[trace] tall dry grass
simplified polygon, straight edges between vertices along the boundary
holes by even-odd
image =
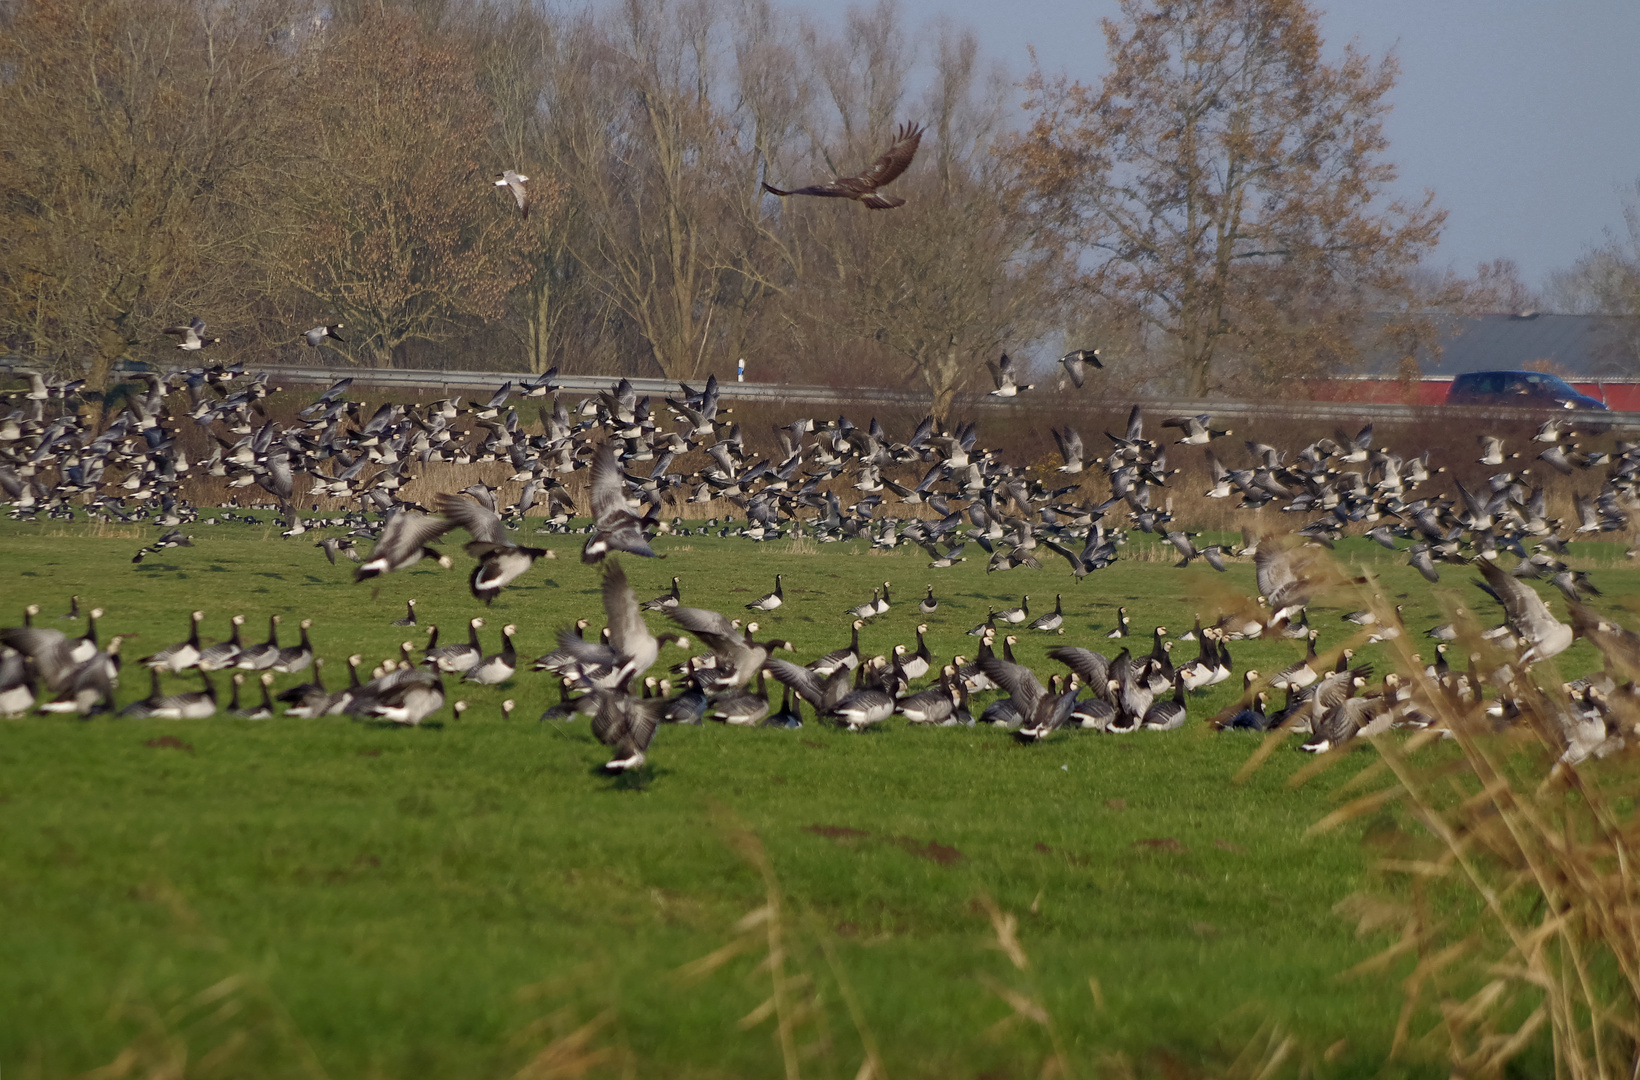
[[[1537,1068],[1521,1059],[1540,1054],[1563,1080],[1631,1080],[1640,1074],[1640,822],[1640,744],[1637,711],[1615,694],[1624,740],[1600,746],[1607,756],[1580,759],[1568,724],[1573,704],[1552,661],[1488,680],[1484,699],[1467,701],[1434,682],[1414,653],[1419,644],[1404,634],[1389,644],[1392,664],[1434,726],[1409,737],[1395,732],[1354,747],[1372,759],[1341,788],[1342,804],[1309,830],[1320,834],[1363,819],[1382,886],[1345,898],[1336,909],[1364,934],[1388,935],[1391,943],[1343,977],[1400,979],[1405,1001],[1392,1041],[1391,1056],[1445,1054],[1453,1076],[1493,1077]],[[1485,641],[1473,618],[1454,606],[1451,613],[1461,633],[1452,654],[1474,654],[1483,677],[1510,659]],[[1292,787],[1360,755],[1334,752],[1295,772]],[[1289,737],[1275,731],[1249,760],[1242,778]],[[1361,605],[1386,607],[1370,574],[1358,591]],[[1521,710],[1507,721],[1487,713],[1504,692]],[[1618,658],[1613,669],[1619,678],[1638,675]]]

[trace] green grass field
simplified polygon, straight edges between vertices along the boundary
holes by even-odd
[[[782,914],[803,1075],[854,1077],[869,1040],[890,1077],[1035,1076],[1055,1041],[1080,1070],[1122,1053],[1142,1072],[1218,1067],[1274,1023],[1302,1048],[1288,1063],[1322,1076],[1434,1075],[1445,1066],[1415,1053],[1384,1066],[1400,1003],[1397,974],[1337,979],[1385,942],[1357,936],[1333,905],[1378,876],[1362,837],[1374,820],[1305,839],[1372,752],[1357,753],[1296,789],[1285,782],[1311,759],[1282,750],[1242,786],[1231,782],[1258,738],[1210,733],[1201,722],[1238,695],[1239,678],[1195,699],[1184,731],[1113,738],[1072,732],[1026,748],[998,729],[913,730],[898,720],[868,733],[663,727],[641,786],[607,779],[586,722],[537,723],[557,692],[547,677],[524,671],[504,688],[461,687],[467,716],[405,731],[338,719],[192,722],[26,719],[0,727],[0,1076],[60,1076],[187,1055],[187,1076],[498,1077],[515,1074],[545,1045],[601,1015],[587,1043],[610,1074],[754,1078],[783,1074],[773,1022],[740,1024],[770,993],[755,949],[692,981],[677,969],[741,938],[736,921],[765,901],[765,881],[741,853],[743,830],[763,846],[784,899]],[[304,537],[283,541],[274,527],[190,525],[196,545],[129,562],[145,539],[80,525],[0,523],[1,621],[14,626],[32,601],[54,627],[72,592],[107,610],[102,632],[130,634],[130,658],[180,639],[196,606],[213,636],[242,612],[249,641],[261,639],[268,614],[314,618],[313,640],[339,686],[347,653],[389,657],[406,632],[388,625],[415,596],[422,621],[458,641],[474,611],[458,546],[456,571],[423,567],[358,587]],[[982,562],[929,571],[921,551],[663,537],[664,561],[625,560],[641,598],[682,577],[684,603],[736,613],[785,572],[787,606],[759,621],[796,645],[799,661],[848,642],[846,609],[891,580],[896,606],[862,635],[867,651],[914,643],[916,601],[929,581],[943,602],[928,637],[937,657],[974,651],[967,629],[1027,590],[1043,612],[1064,592],[1067,633],[1021,640],[1019,656],[1047,675],[1046,649],[1071,642],[1105,650],[1116,605],[1129,605],[1139,650],[1158,621],[1179,635],[1226,590],[1253,591],[1250,563],[1228,573],[1129,560],[1075,585],[1060,563],[987,576]],[[596,572],[578,563],[579,537],[544,538],[557,551],[486,611],[486,649],[512,620],[524,661],[550,649],[556,629],[583,614],[601,625]],[[1382,549],[1351,540],[1338,555],[1379,575],[1415,635],[1442,619],[1443,590],[1492,619],[1495,609],[1456,567],[1433,589]],[[1238,669],[1285,667],[1301,649],[1286,641],[1234,643]],[[984,898],[1016,916],[1029,967],[1019,972],[999,948]],[[1591,545],[1608,605],[1635,594],[1640,578]],[[1348,636],[1337,615],[1360,604],[1346,595],[1311,610],[1325,647]],[[1053,1016],[1054,1028],[1016,1021],[998,986],[1030,994]],[[146,672],[128,663],[120,701],[146,694]],[[1595,664],[1581,642],[1560,663],[1569,676]]]

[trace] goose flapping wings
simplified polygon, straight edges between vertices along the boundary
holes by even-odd
[[[769,193],[779,196],[804,195],[852,199],[871,209],[889,209],[904,205],[906,200],[878,193],[878,189],[890,183],[907,170],[916,153],[924,130],[920,125],[902,124],[891,147],[860,175],[790,190],[779,189],[765,182],[761,185]]]

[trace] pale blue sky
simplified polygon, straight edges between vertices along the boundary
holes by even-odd
[[[1328,49],[1340,49],[1352,39],[1374,58],[1393,48],[1401,59],[1401,81],[1392,94],[1389,156],[1402,170],[1396,194],[1418,199],[1428,187],[1450,214],[1432,265],[1472,275],[1477,263],[1509,256],[1533,288],[1623,223],[1619,189],[1640,179],[1640,0],[1317,0]],[[1105,72],[1105,48],[1099,16],[1117,16],[1116,0],[898,0],[910,27],[945,16],[976,29],[986,54],[1018,77],[1030,69],[1030,45],[1050,72],[1061,70],[1091,85]],[[795,0],[796,7],[824,20],[844,5]]]
[[[1640,180],[1640,0],[1321,0],[1322,28],[1330,47],[1353,40],[1375,57],[1394,47],[1403,69],[1386,126],[1403,193],[1415,197],[1427,186],[1451,215],[1434,263],[1469,275],[1479,261],[1513,257],[1532,287],[1621,224],[1620,188]],[[1092,83],[1107,69],[1099,18],[1117,14],[1115,0],[899,0],[908,25],[944,15],[977,29],[985,51],[1018,75],[1029,69],[1027,46],[1034,46],[1045,67]],[[827,6],[810,2],[801,6],[819,15]]]

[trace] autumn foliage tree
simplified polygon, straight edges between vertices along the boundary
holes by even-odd
[[[1324,60],[1317,11],[1301,0],[1122,0],[1120,18],[1102,23],[1112,70],[1096,88],[1037,73],[1030,80],[1032,121],[1018,148],[1031,204],[1090,251],[1085,287],[1130,309],[1162,336],[1189,392],[1201,395],[1222,386],[1226,359],[1242,360],[1256,374],[1283,375],[1347,364],[1356,354],[1367,308],[1385,306],[1405,292],[1404,276],[1435,243],[1444,217],[1428,196],[1416,207],[1385,200],[1385,189],[1397,173],[1384,156],[1382,121],[1398,70],[1393,57],[1374,61],[1347,46],[1336,64]]]
[[[508,294],[531,277],[530,257],[540,241],[507,194],[489,183],[498,170],[489,152],[490,105],[475,83],[474,65],[456,40],[427,33],[412,15],[392,9],[362,9],[353,24],[328,24],[304,43],[300,154],[280,186],[288,225],[270,265],[285,287],[307,300],[307,310],[293,314],[292,327],[339,320],[352,328],[346,349],[355,360],[378,367],[401,363],[408,343],[448,341],[464,324],[499,317],[506,311]],[[551,176],[532,178],[532,193],[550,215],[557,194]]]

